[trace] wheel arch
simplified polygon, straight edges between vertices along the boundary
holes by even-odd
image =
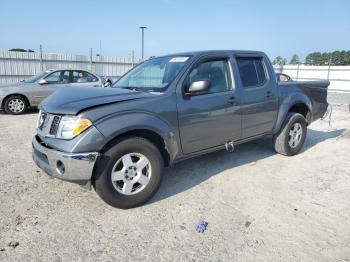
[[[287,113],[293,112],[295,113],[299,113],[299,114],[303,115],[307,122],[309,124],[311,120],[311,110],[306,104],[302,102],[297,102],[299,103],[296,103],[290,107]]]
[[[12,93],[7,95],[3,98],[1,106],[1,108],[4,108],[6,102],[9,97],[14,96],[20,96],[24,98],[25,99],[28,106],[29,107],[31,106],[30,102],[27,96],[23,94],[19,93]]]
[[[165,167],[166,166],[168,166],[170,162],[170,154],[165,141],[163,137],[159,134],[153,130],[149,129],[130,129],[132,130],[125,131],[117,135],[108,141],[103,147],[101,151],[102,154],[110,148],[114,146],[120,141],[129,137],[141,137],[148,140],[158,148],[164,160]]]
[[[279,108],[276,124],[274,129],[274,133],[278,132],[282,126],[288,114],[288,113],[292,112],[299,113],[305,117],[307,124],[310,124],[312,120],[312,104],[309,98],[304,94],[300,93],[297,93],[284,99]]]
[[[142,129],[131,129],[127,131],[121,132],[117,135],[106,142],[100,151],[100,155],[94,167],[91,179],[91,183],[94,187],[96,177],[99,169],[103,167],[107,160],[104,156],[104,152],[105,152],[109,149],[117,144],[121,141],[128,138],[133,137],[141,137],[149,141],[158,148],[162,156],[164,163],[165,168],[166,167],[172,164],[172,157],[166,141],[160,134],[153,130],[144,128]]]

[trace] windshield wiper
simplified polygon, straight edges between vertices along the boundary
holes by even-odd
[[[129,86],[123,86],[119,87],[116,88],[120,88],[125,89],[136,91],[147,92],[151,92],[162,93],[164,90],[163,89],[157,90],[159,88],[145,87]]]

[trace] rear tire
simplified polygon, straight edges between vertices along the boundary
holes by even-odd
[[[297,154],[302,148],[304,144],[307,132],[307,123],[303,115],[296,113],[288,113],[285,121],[281,129],[273,138],[274,147],[276,152],[287,156],[291,156]]]
[[[148,201],[157,191],[161,182],[164,163],[161,153],[154,144],[143,138],[139,137],[129,137],[116,142],[114,146],[107,150],[97,164],[96,175],[94,183],[95,189],[98,195],[108,204],[114,207],[125,209],[136,207],[141,205]]]
[[[4,104],[4,109],[6,113],[16,115],[24,114],[28,109],[28,105],[29,107],[27,100],[22,96],[16,95],[14,95],[7,98]]]

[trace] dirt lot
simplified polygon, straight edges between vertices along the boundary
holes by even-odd
[[[234,153],[219,152],[184,162],[166,172],[160,191],[151,202],[140,208],[129,210],[118,210],[105,205],[93,191],[87,191],[75,185],[49,178],[38,169],[31,159],[31,139],[34,133],[36,113],[19,116],[0,115],[0,260],[5,261],[234,261],[350,261],[350,114],[347,106],[334,106],[332,126],[324,121],[315,122],[309,128],[305,147],[301,154],[291,157],[280,156],[272,150],[271,139],[267,138],[239,146]],[[202,234],[195,232],[195,225],[200,218],[209,222],[208,229]]]

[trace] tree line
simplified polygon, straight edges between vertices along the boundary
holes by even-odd
[[[9,49],[8,51],[23,52],[36,52],[34,50],[30,49],[27,50],[22,48],[11,48],[13,49]]]
[[[341,66],[350,65],[350,51],[334,51],[332,52],[315,52],[308,54],[305,58],[304,64],[307,65],[314,65],[318,66],[327,65],[336,65]],[[289,64],[287,59],[280,56],[278,56],[273,60],[273,64],[276,65],[297,64],[301,64],[300,57],[296,54],[294,54],[289,62]]]

